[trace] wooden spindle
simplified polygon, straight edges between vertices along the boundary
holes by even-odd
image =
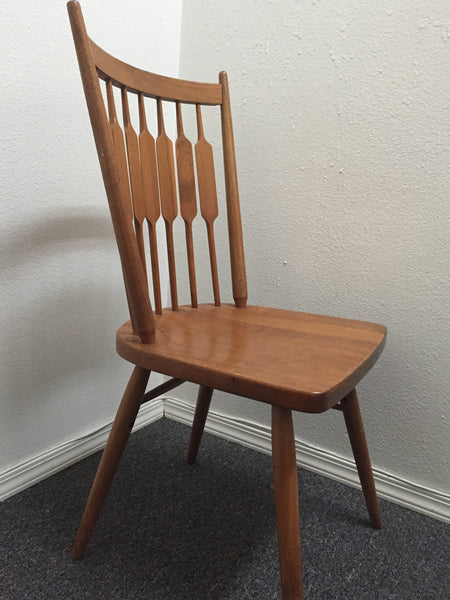
[[[160,216],[160,203],[159,196],[158,175],[156,157],[155,140],[149,131],[147,125],[144,96],[141,92],[139,95],[139,114],[140,126],[139,143],[143,189],[145,215],[148,224],[152,277],[155,307],[155,311],[158,315],[162,313],[161,291],[160,280],[158,250],[156,231],[156,224]]]
[[[111,80],[107,80],[106,84],[108,111],[112,134],[117,167],[118,168],[122,191],[122,196],[124,200],[124,207],[131,222],[133,219],[130,190],[128,174],[127,160],[123,133],[117,118],[116,108],[115,107],[113,86]]]
[[[132,199],[136,237],[139,251],[142,261],[145,274],[146,274],[146,266],[143,227],[145,216],[145,210],[143,194],[143,185],[139,150],[138,139],[131,122],[129,108],[127,90],[122,88],[121,93],[124,129],[128,160],[128,168],[131,185]]]
[[[192,223],[197,214],[195,183],[192,143],[185,137],[182,119],[181,104],[176,102],[177,130],[178,136],[175,144],[177,165],[178,183],[180,203],[180,212],[185,224],[186,242],[188,265],[191,299],[191,304],[194,309],[198,306],[193,242]]]
[[[221,113],[224,156],[225,182],[226,186],[227,210],[230,252],[233,294],[235,305],[239,308],[245,308],[247,301],[247,287],[243,240],[239,198],[233,131],[227,74],[223,70],[219,76],[219,81],[222,87],[222,98]]]
[[[220,297],[216,255],[214,235],[214,222],[218,215],[218,207],[215,174],[212,147],[207,141],[204,135],[200,104],[196,104],[198,139],[195,145],[195,150],[201,214],[206,222],[213,289],[215,305],[220,307]]]
[[[173,222],[178,214],[173,149],[173,145],[165,130],[162,103],[161,99],[157,98],[158,135],[156,144],[162,216],[163,216],[165,223],[168,259],[170,286],[172,310],[177,311],[178,307],[175,259],[173,236]]]
[[[219,284],[218,277],[217,261],[216,252],[214,232],[213,223],[207,222],[207,232],[209,252],[210,262],[211,275],[212,279],[214,300],[215,306],[219,306],[221,305]]]
[[[114,148],[115,160],[119,176],[121,192],[121,202],[126,214],[128,222],[132,222],[133,218],[133,214],[131,202],[131,198],[128,175],[127,161],[123,133],[119,124],[115,106],[113,86],[111,80],[107,80],[106,84],[107,100],[109,119],[112,135]],[[133,309],[130,297],[130,289],[125,285],[128,305],[133,331],[136,332],[136,318]]]

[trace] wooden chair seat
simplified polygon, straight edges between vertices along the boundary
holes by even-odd
[[[117,352],[125,359],[146,369],[242,396],[269,403],[276,397],[277,404],[296,410],[313,413],[323,412],[336,404],[354,388],[376,361],[384,345],[386,328],[377,324],[340,318],[255,306],[239,309],[230,304],[219,306],[203,304],[195,308],[184,306],[177,311],[165,309],[162,315],[156,315],[156,341],[152,344],[142,344],[137,336],[133,336],[130,322],[125,323],[117,332]]]

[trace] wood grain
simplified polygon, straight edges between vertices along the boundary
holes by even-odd
[[[367,507],[371,524],[376,529],[382,529],[382,519],[378,502],[370,459],[356,390],[354,389],[341,401],[341,405],[359,476]]]
[[[123,132],[118,121],[114,97],[113,86],[110,79],[106,83],[107,98],[109,117],[114,146],[115,159],[120,178],[122,190],[122,201],[128,217],[131,223],[133,217],[132,206],[126,154],[124,138]]]
[[[197,456],[209,409],[214,389],[203,386],[200,386],[198,393],[195,413],[192,427],[187,456],[187,460],[188,464],[194,464]]]
[[[218,215],[218,207],[214,163],[212,146],[205,138],[200,104],[196,104],[198,139],[195,145],[195,149],[201,214],[206,223],[208,240],[209,255],[214,298],[214,302],[216,306],[220,306],[220,296],[216,252],[214,233],[214,222]]]
[[[228,78],[226,72],[222,71],[219,76],[223,94],[221,110],[222,130],[227,207],[228,229],[231,264],[233,295],[236,307],[245,308],[248,296],[241,217],[240,208],[233,130],[228,83]]]
[[[135,367],[126,389],[117,413],[95,477],[94,481],[73,546],[71,555],[75,560],[82,557],[104,503],[115,473],[117,469],[142,401],[150,373],[144,369]]]
[[[118,331],[117,348],[120,355],[131,362],[162,373],[253,399],[302,411],[316,413],[328,410],[354,389],[378,358],[384,345],[386,330],[383,326],[365,322],[263,307],[249,306],[244,311],[227,304],[217,307],[200,303],[198,308],[180,307],[178,314],[165,310],[156,319],[157,332],[155,345],[145,347],[135,342],[126,324]]]
[[[183,125],[181,106],[179,102],[176,103],[177,126],[178,136],[176,142],[176,154],[180,208],[181,215],[185,223],[185,232],[191,300],[191,304],[194,308],[198,306],[195,266],[194,248],[193,241],[192,224],[197,212],[195,181],[192,145],[185,135]]]
[[[299,512],[297,470],[294,433],[291,410],[273,405],[272,410],[272,453],[274,484],[274,491],[278,542],[282,596],[282,600],[303,600],[302,587],[300,537]]]
[[[219,84],[195,82],[171,78],[159,75],[134,67],[119,60],[106,52],[90,39],[90,53],[97,68],[98,74],[102,79],[110,79],[116,84],[126,87],[129,91],[140,92],[151,98],[189,103],[195,103],[199,102],[203,104],[218,105],[222,103],[222,89]]]
[[[138,101],[139,105],[139,118],[140,124],[139,143],[144,199],[144,210],[148,225],[153,288],[155,307],[155,312],[160,315],[162,311],[161,291],[158,248],[156,229],[156,225],[161,213],[160,208],[160,203],[155,140],[149,131],[147,124],[144,97],[140,92]]]
[[[158,98],[157,103],[158,129],[158,136],[156,142],[161,208],[162,215],[165,222],[167,249],[172,310],[178,311],[178,302],[174,246],[173,233],[173,224],[178,212],[173,149],[173,145],[165,130],[162,102]]]
[[[146,272],[146,263],[144,242],[143,227],[145,216],[145,212],[144,195],[138,137],[132,125],[130,115],[128,99],[128,95],[126,89],[122,88],[121,93],[124,130],[128,160],[128,169],[131,186],[132,200],[136,237],[140,254],[145,274]]]
[[[152,343],[154,339],[155,325],[141,260],[135,238],[131,220],[129,216],[131,209],[130,203],[124,202],[127,186],[123,186],[114,145],[113,135],[107,116],[95,64],[92,57],[92,47],[87,33],[79,2],[71,1],[67,6],[84,90],[106,191],[120,257],[130,312],[136,332],[144,343]]]

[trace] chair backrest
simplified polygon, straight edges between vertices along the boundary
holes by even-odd
[[[88,37],[79,3],[72,0],[67,4],[84,89],[119,251],[133,330],[144,343],[153,343],[155,334],[155,322],[149,295],[145,259],[144,226],[148,224],[153,294],[156,314],[161,314],[162,308],[156,225],[162,215],[165,225],[172,310],[178,310],[178,299],[173,232],[173,223],[179,211],[185,225],[191,306],[198,306],[192,228],[192,223],[197,214],[197,186],[201,215],[206,223],[214,302],[220,306],[220,296],[214,236],[214,222],[218,214],[217,196],[212,149],[204,134],[202,118],[202,105],[220,106],[233,297],[237,308],[244,308],[248,302],[233,134],[227,76],[224,71],[219,74],[219,83],[198,83],[161,76],[131,66],[111,56],[99,47]],[[191,143],[184,134],[182,107],[188,103],[196,113],[198,139],[195,145],[195,162]],[[174,158],[173,143],[166,133],[163,105],[168,102],[175,105],[177,129]],[[146,106],[150,102],[156,103],[157,127],[156,141],[147,127]],[[136,101],[139,118],[139,135],[132,126],[129,104]],[[119,88],[122,113],[123,131],[119,123],[115,88]]]

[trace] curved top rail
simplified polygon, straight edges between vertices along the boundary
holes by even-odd
[[[213,105],[222,105],[222,87],[220,83],[205,83],[195,82],[158,75],[132,66],[110,55],[89,38],[93,61],[96,65],[99,76],[103,79],[110,79],[114,84],[136,93],[142,92],[146,96],[171,101],[178,101],[186,103],[195,103]]]

